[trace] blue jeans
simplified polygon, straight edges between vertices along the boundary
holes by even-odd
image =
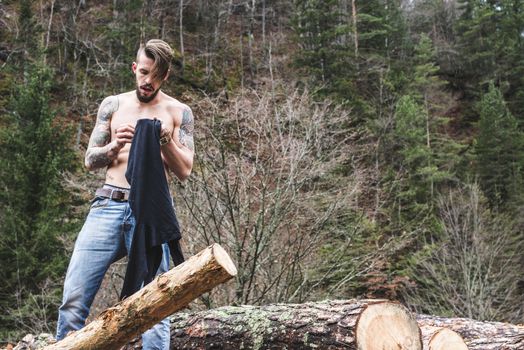
[[[68,332],[80,329],[84,326],[92,303],[107,270],[111,264],[126,255],[130,249],[135,224],[135,220],[128,202],[121,202],[104,198],[95,198],[83,227],[77,238],[64,283],[63,300],[59,310],[59,314],[56,339],[60,340],[66,336]],[[142,334],[143,349],[169,349],[170,337],[169,319],[166,318],[149,330]],[[167,271],[169,267],[169,247],[164,243],[162,261],[157,274]]]

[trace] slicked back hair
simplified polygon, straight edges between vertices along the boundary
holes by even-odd
[[[167,43],[162,40],[158,39],[150,39],[144,46],[142,43],[137,53],[136,61],[138,62],[140,54],[141,55],[143,51],[147,57],[154,60],[154,64],[153,65],[150,73],[154,80],[163,80],[171,67],[171,62],[173,58],[173,51],[171,47]]]

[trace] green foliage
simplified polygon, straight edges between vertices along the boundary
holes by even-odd
[[[296,14],[294,20],[294,27],[300,49],[296,54],[295,65],[304,70],[322,97],[328,95],[350,106],[360,122],[376,118],[384,109],[389,108],[388,99],[384,97],[404,84],[406,66],[396,59],[405,58],[409,43],[403,14],[398,2],[373,1],[357,2],[354,13],[347,2],[337,0],[325,1],[310,1],[300,0],[295,2]]]
[[[34,35],[37,31],[39,29],[32,15],[32,11],[31,7],[32,1],[28,0],[24,0],[20,2],[20,10],[19,14],[20,30],[21,34],[19,39],[24,45],[24,49],[28,50],[36,48],[36,44]]]
[[[413,207],[427,207],[431,200],[430,195],[433,178],[433,173],[437,170],[433,164],[432,153],[427,142],[427,136],[426,124],[428,117],[427,111],[411,96],[404,96],[398,101],[395,116],[395,126],[394,133],[400,147],[399,153],[401,157],[399,170],[404,173],[404,184],[398,193],[399,203],[405,212],[411,208],[417,210]]]
[[[0,193],[0,260],[7,262],[0,273],[3,282],[0,288],[1,301],[0,328],[4,331],[9,330],[28,331],[30,314],[23,312],[28,311],[25,305],[46,286],[63,276],[67,262],[62,241],[64,235],[72,230],[69,210],[71,197],[64,188],[63,172],[75,170],[75,154],[70,145],[70,130],[50,107],[51,72],[47,69],[39,66],[34,66],[24,74],[24,82],[13,92],[9,114],[2,116],[9,121],[0,131],[0,186],[4,189]],[[43,304],[47,305],[43,311],[48,319],[40,321],[51,321],[56,314],[56,305]]]
[[[420,215],[419,211],[433,208],[434,195],[441,185],[445,184],[454,178],[454,168],[458,161],[455,154],[459,146],[443,132],[447,120],[435,112],[436,103],[431,100],[432,93],[442,87],[443,83],[436,75],[438,68],[434,61],[434,48],[428,36],[422,34],[414,52],[412,78],[407,87],[408,94],[398,100],[395,110],[395,122],[393,132],[393,139],[389,141],[395,144],[395,148],[389,151],[398,155],[390,159],[390,163],[402,179],[396,186],[399,191],[396,201],[403,209],[409,219]]]
[[[470,97],[476,98],[480,97],[491,80],[496,81],[501,86],[505,85],[503,92],[511,111],[520,118],[524,115],[524,103],[522,99],[524,95],[524,81],[522,77],[524,73],[524,39],[523,35],[524,21],[524,3],[519,0],[499,0],[495,1],[461,0],[459,2],[462,14],[456,26],[459,36],[458,45],[462,60],[461,64],[462,86]]]
[[[67,192],[61,185],[61,173],[72,169],[68,127],[62,130],[63,118],[56,117],[49,105],[51,88],[57,100],[68,101],[66,114],[76,122],[87,120],[102,97],[134,88],[130,67],[140,41],[160,37],[179,49],[180,34],[184,39],[184,58],[177,52],[169,85],[163,85],[163,91],[200,108],[200,129],[213,128],[210,123],[235,114],[224,107],[249,87],[307,82],[306,88],[315,92],[316,102],[334,99],[349,112],[336,122],[337,142],[330,144],[323,137],[311,142],[334,151],[336,158],[325,158],[331,178],[319,185],[319,177],[297,166],[310,181],[308,190],[324,199],[339,184],[357,178],[358,203],[340,205],[336,215],[321,227],[289,230],[282,239],[310,230],[325,237],[316,257],[291,273],[293,283],[281,283],[278,300],[284,300],[289,290],[302,288],[302,280],[294,277],[304,271],[308,295],[326,297],[369,294],[383,286],[388,288],[396,278],[414,280],[418,286],[409,301],[426,312],[469,315],[463,308],[451,305],[446,299],[461,298],[442,293],[439,279],[450,285],[456,280],[463,282],[456,267],[460,254],[455,251],[453,259],[443,254],[459,242],[450,237],[440,195],[464,186],[459,180],[477,178],[493,212],[487,211],[484,198],[478,202],[483,209],[475,213],[490,227],[500,223],[501,233],[513,224],[506,217],[521,207],[523,158],[522,121],[524,114],[524,3],[520,0],[418,0],[414,1],[386,0],[356,1],[356,26],[353,22],[352,2],[339,0],[296,0],[291,3],[281,0],[236,3],[228,0],[184,2],[182,34],[178,6],[165,1],[122,0],[111,2],[56,2],[50,27],[50,4],[22,0],[4,2],[6,15],[0,28],[0,186],[0,260],[9,262],[0,276],[6,281],[0,291],[0,333],[31,328],[43,319],[53,319],[60,288],[56,280],[63,276],[65,262],[61,240],[75,224]],[[245,104],[246,118],[258,120],[275,107],[253,99]],[[253,138],[240,136],[236,131],[223,135],[224,150],[235,152]],[[211,108],[194,91],[217,96],[224,87],[223,103]],[[43,55],[56,76],[30,65]],[[495,231],[481,233],[483,245],[494,244]],[[314,124],[323,127],[334,121],[330,112]],[[78,132],[80,148],[86,142],[90,126]],[[301,116],[315,115],[314,104],[304,104]],[[274,271],[250,259],[252,271]],[[454,206],[464,206],[466,193],[453,197]],[[426,276],[438,266],[451,276]],[[471,226],[465,210],[456,225]],[[289,226],[295,225],[300,219],[288,210]],[[500,257],[512,253],[510,244],[499,250]],[[290,45],[289,29],[293,30],[296,45]],[[273,176],[266,181],[270,187],[279,183]],[[471,240],[465,249],[478,253]],[[49,45],[42,51],[49,27]],[[492,313],[489,317],[499,318],[508,313]],[[264,286],[266,276],[252,285]],[[510,277],[516,268],[506,265]],[[287,95],[275,89],[274,97]],[[253,110],[264,112],[253,119]],[[316,213],[326,213],[322,204]],[[499,89],[488,87],[491,80]],[[20,90],[10,90],[19,83]],[[481,308],[472,301],[470,307]]]
[[[300,67],[305,67],[317,83],[322,84],[321,89],[327,92],[346,93],[355,88],[350,82],[349,78],[354,75],[354,58],[352,53],[352,44],[348,39],[350,28],[347,22],[343,20],[343,15],[340,11],[338,0],[320,1],[299,0],[295,1],[296,15],[294,19],[294,26],[298,35],[297,39],[301,47],[301,51],[296,60],[296,64]]]
[[[415,48],[413,79],[409,86],[411,93],[418,97],[419,101],[424,103],[427,105],[428,94],[432,89],[434,90],[439,88],[444,84],[437,75],[439,68],[435,61],[435,54],[433,45],[431,40],[427,35],[423,34],[420,37],[419,42]]]
[[[518,128],[517,121],[510,112],[499,89],[490,83],[489,90],[482,98],[478,105],[478,109],[480,114],[479,129],[475,151],[477,158],[477,169],[481,186],[491,205],[496,207],[505,205],[512,201],[518,200],[522,193],[522,170],[524,166],[524,135]]]
[[[364,215],[348,211],[348,212],[329,221],[327,229],[331,232],[330,237],[322,246],[319,251],[320,263],[311,268],[311,279],[310,284],[316,285],[318,290],[322,290],[332,298],[346,298],[366,294],[366,281],[369,271],[377,271],[376,265],[380,253],[377,249],[382,234],[376,224],[368,220]]]

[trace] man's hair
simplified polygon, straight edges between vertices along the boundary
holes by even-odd
[[[154,64],[153,65],[150,73],[154,80],[162,80],[167,74],[171,67],[171,62],[173,58],[174,54],[172,49],[167,43],[162,40],[158,39],[151,39],[144,45],[142,43],[137,53],[136,61],[138,62],[140,54],[141,55],[143,51],[147,57],[154,60]]]

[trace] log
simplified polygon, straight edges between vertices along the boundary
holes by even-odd
[[[417,322],[422,329],[427,326],[434,327],[445,327],[459,334],[463,339],[469,350],[520,350],[524,349],[524,326],[498,322],[483,322],[465,318],[449,318],[426,315],[417,315]]]
[[[423,344],[423,350],[469,350],[465,343],[462,337],[457,333],[447,328],[440,327],[426,326],[422,326],[421,328]]]
[[[401,304],[384,300],[347,300],[345,301],[333,301],[313,302],[302,304],[274,304],[263,306],[228,306],[206,311],[175,314],[172,319],[171,338],[172,349],[355,349],[363,350],[392,349],[413,350],[422,348],[421,335],[414,316]],[[140,348],[140,344],[129,344],[127,350]]]
[[[216,286],[232,278],[237,272],[236,268],[228,255],[218,244],[214,244],[171,270],[159,276],[141,290],[100,314],[97,318],[85,327],[70,334],[59,342],[43,348],[47,350],[67,349],[72,350],[86,350],[90,349],[105,350],[113,350],[119,348],[138,335],[150,328],[161,320],[175,312],[184,308],[195,298],[209,291]]]

